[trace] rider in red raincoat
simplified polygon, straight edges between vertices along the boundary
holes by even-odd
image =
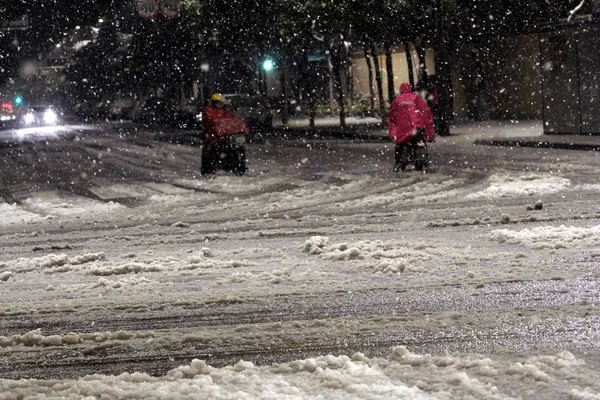
[[[412,86],[408,83],[402,83],[400,86],[400,95],[395,98],[392,103],[388,112],[388,121],[389,135],[392,141],[396,143],[395,154],[396,165],[400,163],[400,158],[404,147],[410,140],[414,140],[421,133],[426,141],[433,141],[435,138],[435,128],[433,115],[426,101],[417,94],[412,91]]]
[[[211,96],[211,103],[205,108],[203,117],[204,125],[204,141],[211,143],[223,142],[225,137],[232,134],[245,133],[249,132],[247,125],[244,121],[226,108],[225,109],[224,99],[221,94],[215,94]]]
[[[219,161],[220,154],[226,150],[227,142],[226,140],[227,136],[242,133],[249,133],[248,127],[244,120],[238,117],[225,107],[223,95],[217,93],[211,96],[211,103],[205,109],[203,115],[204,127],[201,170],[202,175],[215,173],[216,165]]]

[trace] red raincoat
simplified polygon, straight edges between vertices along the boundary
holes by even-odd
[[[204,136],[205,140],[213,142],[218,142],[228,135],[243,133],[249,133],[248,127],[244,120],[238,117],[230,111],[225,108],[218,108],[211,105],[205,108],[203,117],[204,123]]]
[[[425,128],[424,138],[428,141],[435,139],[435,128],[433,115],[427,103],[417,94],[412,92],[412,86],[408,83],[404,83],[400,85],[400,95],[394,99],[388,112],[388,119],[389,135],[392,141],[397,144],[401,144],[406,142],[412,138],[416,133],[417,128]]]

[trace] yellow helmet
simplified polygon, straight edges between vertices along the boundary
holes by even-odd
[[[223,95],[219,93],[214,93],[210,98],[211,101],[214,102],[223,102],[224,100],[224,99]]]

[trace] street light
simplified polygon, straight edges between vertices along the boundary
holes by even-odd
[[[266,59],[265,61],[264,59],[262,66],[264,70],[265,71],[269,72],[269,71],[273,70],[273,69],[275,65],[273,60],[271,59]]]
[[[258,73],[258,81],[260,93],[264,96],[268,96],[268,73],[274,69],[275,65],[274,61],[270,58],[265,58],[259,66]]]

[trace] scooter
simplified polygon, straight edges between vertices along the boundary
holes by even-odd
[[[406,169],[407,165],[411,163],[415,165],[415,170],[421,171],[426,166],[430,164],[431,162],[428,151],[427,144],[424,138],[424,129],[418,128],[416,135],[403,145],[399,159],[396,160],[396,164],[393,171],[397,172],[399,169],[403,171]]]
[[[237,134],[227,135],[222,142],[216,143],[206,143],[203,145],[202,154],[201,171],[202,175],[213,174],[218,170],[231,171],[236,175],[241,176],[247,171],[245,151],[246,135],[243,133]]]

